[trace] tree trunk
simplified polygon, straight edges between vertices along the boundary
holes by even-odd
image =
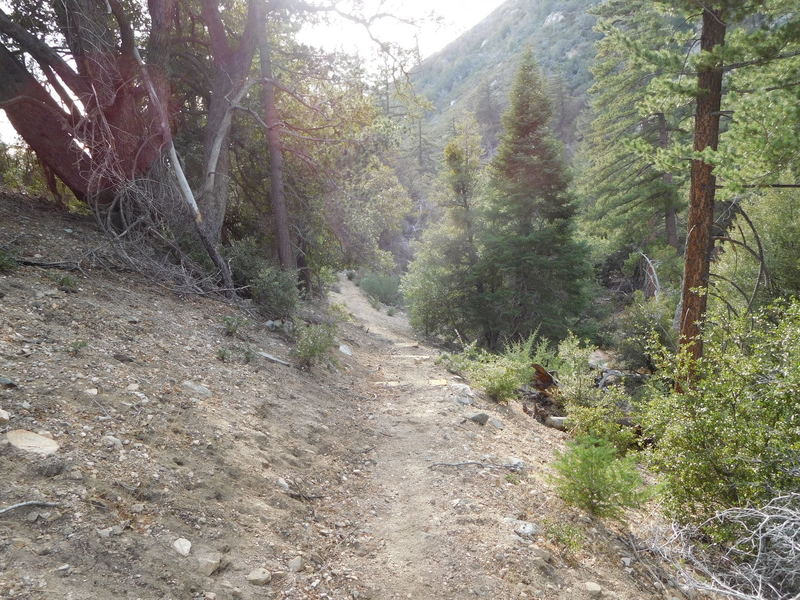
[[[696,359],[703,356],[702,324],[706,310],[713,222],[716,180],[712,166],[699,158],[692,161],[690,201],[682,299],[682,310],[680,326],[680,338],[682,346],[688,348],[690,355]],[[696,113],[694,133],[694,150],[699,152],[709,148],[717,150],[719,135],[719,113],[721,105],[723,65],[719,63],[703,68],[698,75],[699,94],[696,103]],[[726,28],[721,10],[705,8],[703,14],[701,50],[709,53],[724,44]]]
[[[665,185],[670,192],[667,196],[664,203],[665,235],[665,239],[668,244],[680,252],[677,231],[677,213],[673,197],[673,177],[671,173],[663,173],[663,181]],[[659,139],[660,147],[666,149],[669,143],[669,132],[667,127],[667,123],[664,113],[658,114],[659,128]]]
[[[275,103],[275,87],[273,81],[269,43],[267,36],[266,21],[259,30],[259,48],[261,76],[263,80],[262,91],[262,99],[264,114],[264,120],[267,127],[266,135],[270,164],[271,205],[272,209],[278,255],[281,267],[286,270],[293,270],[297,268],[297,260],[293,249],[289,225],[289,219],[284,187],[284,172],[281,136],[281,121]]]
[[[89,172],[90,162],[88,155],[75,145],[69,135],[73,128],[68,115],[54,100],[44,87],[27,71],[25,67],[4,45],[0,44],[0,103],[15,130],[36,153],[40,161],[51,169],[73,192],[80,199],[86,199],[88,182],[84,175]]]

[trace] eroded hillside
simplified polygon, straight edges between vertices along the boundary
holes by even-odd
[[[30,199],[5,196],[0,201],[0,246],[32,262],[82,266],[77,272],[25,264],[0,279],[0,407],[8,413],[0,450],[0,509],[30,501],[53,504],[16,508],[0,514],[0,597],[77,599],[370,598],[680,598],[680,591],[654,583],[656,566],[635,551],[625,528],[595,521],[564,506],[546,480],[553,451],[563,446],[565,434],[538,424],[515,407],[490,403],[433,362],[438,351],[413,339],[402,316],[389,316],[373,309],[351,282],[343,280],[329,301],[345,305],[353,320],[340,324],[335,366],[305,371],[268,360],[258,353],[292,363],[290,336],[269,331],[257,316],[210,298],[180,297],[133,274],[91,265],[103,258],[104,246],[90,219],[63,215]],[[222,319],[235,314],[249,319],[235,336],[228,336]],[[27,449],[20,449],[20,429],[37,435]],[[631,520],[644,530],[647,514]]]

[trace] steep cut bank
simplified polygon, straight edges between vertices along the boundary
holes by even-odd
[[[375,311],[352,283],[344,280],[329,299],[346,307],[353,321],[339,325],[343,351],[335,351],[338,368],[307,371],[269,361],[258,352],[291,362],[289,338],[269,331],[254,317],[232,337],[226,335],[223,319],[243,312],[213,299],[174,296],[132,274],[102,268],[105,244],[88,219],[63,215],[25,198],[0,197],[0,248],[49,266],[21,266],[0,278],[0,407],[9,414],[0,427],[0,510],[28,500],[53,504],[16,508],[0,514],[0,598],[160,599],[287,598],[305,599],[622,598],[628,599],[681,597],[679,591],[654,583],[652,565],[630,548],[626,531],[588,518],[568,508],[553,493],[546,478],[553,451],[563,446],[564,436],[529,419],[517,407],[492,404],[434,363],[436,350],[414,340],[403,317]],[[35,434],[40,448],[20,449],[18,429]],[[84,271],[53,269],[52,262],[67,267],[78,262]]]

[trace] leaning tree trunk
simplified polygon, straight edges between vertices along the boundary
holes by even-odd
[[[264,25],[259,31],[259,51],[262,82],[262,98],[270,165],[271,203],[279,261],[282,268],[288,270],[293,270],[297,268],[297,261],[292,245],[292,241],[289,226],[289,220],[284,185],[284,170],[281,135],[281,122],[275,102],[275,87],[273,77],[269,44],[265,19]]]
[[[703,356],[702,324],[706,311],[712,237],[716,180],[712,165],[699,158],[692,161],[690,201],[682,299],[682,313],[680,319],[680,339],[682,346],[688,348],[690,355],[697,360]],[[696,103],[694,138],[694,150],[699,153],[707,148],[716,150],[718,145],[723,72],[722,63],[702,67],[698,75],[699,94]],[[701,50],[709,53],[724,44],[726,28],[721,10],[703,8]]]

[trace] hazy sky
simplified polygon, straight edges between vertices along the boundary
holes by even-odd
[[[373,33],[381,39],[413,47],[417,42],[423,58],[436,52],[480,21],[505,0],[363,0],[366,15],[372,12],[388,12],[407,19],[423,20],[416,28],[405,25],[393,19],[383,19],[373,27]],[[335,22],[330,25],[306,29],[302,33],[302,40],[309,44],[321,46],[327,49],[343,49],[350,52],[357,52],[367,59],[377,48],[362,27],[346,22]],[[16,135],[0,109],[0,141],[13,141]],[[347,12],[352,0],[338,2],[341,9]]]

